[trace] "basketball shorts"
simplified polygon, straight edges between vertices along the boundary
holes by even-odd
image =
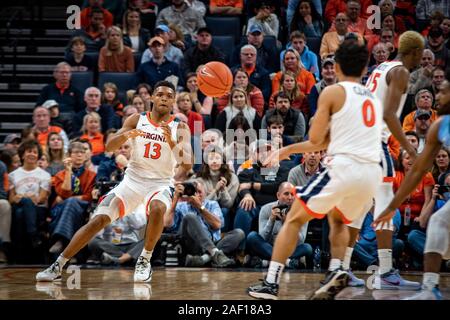
[[[294,195],[309,214],[317,218],[323,218],[331,209],[336,209],[341,213],[343,220],[347,224],[365,214],[367,206],[374,196],[377,188],[382,180],[382,170],[378,163],[363,163],[344,156],[336,156],[331,159],[328,165],[310,179],[306,186],[296,187]]]
[[[391,155],[389,151],[388,146],[386,143],[382,142],[381,159],[380,165],[382,169],[383,177],[383,182],[393,182],[395,176],[395,172],[394,163]]]
[[[150,202],[154,200],[158,200],[165,204],[166,210],[170,209],[172,201],[174,189],[170,183],[164,184],[160,182],[147,182],[139,184],[130,179],[126,174],[124,178],[116,187],[109,191],[105,198],[112,193],[121,200],[123,205],[119,210],[114,210],[107,206],[99,205],[93,215],[101,214],[108,215],[111,219],[111,221],[115,221],[116,219],[121,218],[132,212],[141,204],[145,204],[146,214],[150,215],[149,208]]]

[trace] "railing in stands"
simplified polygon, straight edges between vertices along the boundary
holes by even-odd
[[[23,8],[17,8],[13,13],[6,23],[6,32],[5,36],[6,40],[6,46],[12,47],[12,75],[11,80],[8,84],[8,88],[11,90],[19,89],[20,85],[17,79],[17,66],[18,62],[17,55],[17,48],[19,39],[17,35],[12,39],[11,29],[16,21],[23,20]],[[3,54],[3,57],[2,61],[5,61],[4,56],[6,51],[2,50]]]

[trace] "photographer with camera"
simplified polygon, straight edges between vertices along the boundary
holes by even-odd
[[[204,185],[198,181],[194,181],[176,185],[171,209],[164,215],[164,226],[170,231],[178,232],[183,242],[188,253],[185,263],[186,266],[199,267],[204,265],[210,261],[213,267],[226,267],[234,264],[234,260],[227,257],[226,254],[230,254],[234,252],[245,236],[242,230],[236,229],[226,233],[221,237],[221,228],[223,225],[223,216],[218,201],[206,200],[206,194]]]
[[[284,182],[279,185],[277,196],[277,201],[268,203],[261,208],[259,219],[259,233],[253,230],[247,237],[247,249],[253,256],[247,255],[244,260],[244,266],[251,267],[268,267],[272,255],[273,245],[278,234],[286,218],[286,215],[289,210],[294,198],[291,192],[294,187],[290,182]],[[306,267],[303,257],[308,257],[312,255],[313,250],[310,244],[304,242],[307,232],[308,222],[300,229],[299,236],[299,240],[295,250],[291,257],[286,260],[286,268],[297,269],[301,267]]]

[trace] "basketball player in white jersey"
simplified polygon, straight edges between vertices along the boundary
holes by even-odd
[[[419,65],[424,48],[424,39],[418,32],[408,31],[401,35],[399,41],[398,56],[395,60],[382,63],[373,71],[365,86],[383,102],[384,114],[383,119],[381,166],[383,170],[383,178],[382,183],[377,191],[375,198],[374,219],[376,219],[393,198],[393,183],[395,172],[393,161],[388,149],[388,140],[391,134],[395,137],[412,158],[416,158],[416,150],[408,141],[402,129],[399,119],[406,99],[409,80],[409,71]],[[407,281],[400,276],[397,270],[393,269],[392,260],[392,244],[393,226],[392,222],[376,229],[378,248],[379,268],[372,285],[373,289],[418,290],[421,285],[417,282]],[[348,269],[357,237],[365,216],[349,225],[350,231],[350,241],[346,251],[344,262],[344,269]],[[365,283],[352,276],[352,283]],[[366,207],[367,212],[372,207],[372,201]]]
[[[356,41],[346,39],[336,51],[336,74],[341,82],[325,88],[319,98],[318,109],[309,132],[309,141],[285,147],[269,157],[268,161],[272,163],[284,158],[293,153],[312,152],[327,149],[327,166],[309,180],[306,185],[295,189],[296,199],[276,240],[268,272],[263,282],[249,287],[247,291],[251,297],[263,299],[277,299],[279,284],[285,261],[294,252],[299,230],[303,224],[315,218],[324,218],[327,214],[330,225],[331,256],[330,271],[327,275],[323,286],[313,294],[312,299],[331,299],[347,285],[348,273],[342,269],[342,262],[349,239],[348,230],[345,224],[363,215],[365,206],[374,196],[382,177],[380,162],[382,118],[383,111],[380,101],[366,88],[360,84],[360,80],[366,69],[368,54],[367,48]]]
[[[117,149],[130,138],[132,146],[132,154],[123,180],[113,189],[106,196],[99,205],[90,221],[77,231],[69,244],[58,258],[50,267],[36,275],[36,281],[54,281],[61,280],[62,269],[69,259],[82,249],[98,232],[113,221],[131,212],[141,203],[145,203],[148,220],[146,231],[144,248],[136,264],[134,282],[150,282],[152,275],[150,261],[153,250],[163,230],[163,219],[165,212],[171,208],[173,177],[180,178],[192,168],[192,160],[189,128],[171,115],[172,107],[175,101],[176,92],[174,87],[170,82],[160,81],[155,86],[152,96],[153,110],[149,112],[133,115],[126,119],[122,128],[107,142],[106,151],[111,152]],[[179,170],[175,173],[177,162]]]
[[[394,198],[374,222],[374,227],[384,224],[389,223],[396,210],[402,203],[405,199],[415,188],[425,174],[429,171],[432,166],[437,154],[442,147],[450,148],[450,72],[447,72],[446,79],[441,86],[436,98],[439,106],[438,113],[441,117],[433,123],[428,132],[425,147],[423,151],[418,157],[410,171],[402,183]],[[442,300],[443,298],[439,288],[439,275],[442,259],[450,259],[450,202],[448,199],[445,204],[438,210],[434,212],[428,222],[426,239],[424,253],[424,272],[422,286],[422,291],[409,299],[414,300]]]

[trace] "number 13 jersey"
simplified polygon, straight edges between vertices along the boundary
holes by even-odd
[[[126,174],[135,182],[139,183],[156,182],[167,183],[171,184],[175,173],[175,169],[177,162],[172,150],[164,137],[163,130],[157,123],[152,120],[149,112],[141,114],[138,122],[136,128],[144,132],[145,136],[139,136],[131,140],[132,151],[129,163],[127,167]],[[180,121],[172,115],[171,118],[167,121],[168,125],[171,130],[172,139],[175,143],[177,140],[177,129]]]
[[[386,79],[388,72],[394,68],[399,66],[403,66],[402,62],[398,61],[389,61],[381,64],[373,71],[366,84],[366,87],[380,99],[384,109],[385,98],[388,88],[388,84]],[[391,133],[386,123],[383,121],[382,137],[382,141],[387,144]],[[405,92],[401,97],[401,98],[396,114],[400,118],[407,95]],[[391,81],[395,81],[395,79],[391,79]]]

